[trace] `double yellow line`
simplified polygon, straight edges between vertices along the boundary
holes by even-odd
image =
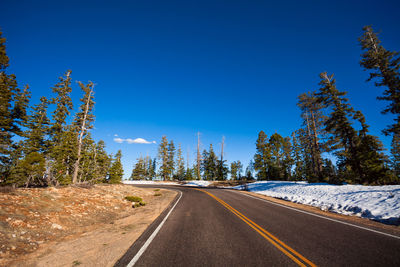
[[[196,189],[207,194],[213,198],[220,203],[230,211],[242,220],[272,244],[281,251],[287,256],[300,266],[317,266],[293,249],[280,240],[272,234],[267,231],[257,224],[232,207],[228,204],[219,198],[208,192],[200,189]]]

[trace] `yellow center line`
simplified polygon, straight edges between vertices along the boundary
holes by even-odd
[[[212,194],[206,191],[199,189],[196,190],[206,193],[217,201],[242,220],[272,244],[287,256],[300,266],[308,266],[307,265],[315,267],[316,265],[296,251],[263,228],[245,216],[241,213],[219,198]],[[299,261],[302,260],[303,262]]]

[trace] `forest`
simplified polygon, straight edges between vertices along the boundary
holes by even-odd
[[[239,160],[231,162],[229,167],[223,156],[224,140],[219,157],[215,152],[212,144],[201,152],[199,140],[194,165],[184,158],[180,144],[176,150],[175,143],[164,135],[159,145],[157,158],[139,157],[135,163],[130,179],[135,180],[228,180],[284,180],[333,183],[337,184],[348,183],[373,185],[388,184],[398,184],[400,180],[400,62],[399,52],[385,50],[372,26],[365,26],[359,41],[362,51],[360,66],[371,75],[366,82],[372,82],[384,91],[378,99],[387,102],[387,107],[381,112],[395,117],[393,123],[381,131],[392,138],[390,153],[386,153],[380,138],[369,133],[369,126],[362,112],[353,108],[346,96],[347,92],[337,87],[334,74],[325,72],[320,74],[320,82],[314,91],[304,93],[298,96],[297,105],[301,112],[302,125],[289,136],[285,137],[276,132],[269,137],[261,130],[256,141],[256,154],[245,169]],[[68,70],[51,89],[50,97],[41,96],[39,104],[30,105],[31,92],[28,85],[20,87],[14,74],[8,74],[9,59],[6,53],[6,40],[0,32],[0,97],[1,105],[0,184],[20,187],[51,186],[87,183],[120,183],[123,175],[123,167],[121,162],[122,152],[118,151],[115,155],[109,155],[106,150],[104,141],[95,142],[90,133],[94,123],[94,94],[95,84],[91,82],[77,82],[82,94],[77,112],[72,114],[74,105],[70,96],[72,89],[72,72]]]

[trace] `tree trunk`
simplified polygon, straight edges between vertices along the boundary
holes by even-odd
[[[74,184],[77,182],[79,167],[80,160],[81,158],[82,142],[85,131],[86,122],[89,108],[90,99],[92,92],[93,86],[90,90],[89,95],[87,99],[84,115],[83,120],[78,137],[78,146],[77,159],[74,166],[74,171],[72,181],[73,185]]]

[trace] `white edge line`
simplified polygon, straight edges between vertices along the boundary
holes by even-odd
[[[180,190],[180,195],[178,199],[174,205],[170,210],[166,216],[156,229],[154,231],[141,248],[129,263],[126,267],[130,267],[134,266],[141,256],[145,251],[157,234],[160,230],[163,225],[180,200],[182,196],[182,192]]]
[[[328,220],[347,225],[355,227],[361,229],[365,230],[384,235],[388,236],[393,238],[400,239],[400,237],[390,234],[382,232],[368,228],[356,225],[338,220],[308,212],[291,207],[287,206],[277,203],[264,199],[250,195],[246,194],[240,192],[235,190],[234,192],[256,199],[275,205],[289,209],[310,215]]]

